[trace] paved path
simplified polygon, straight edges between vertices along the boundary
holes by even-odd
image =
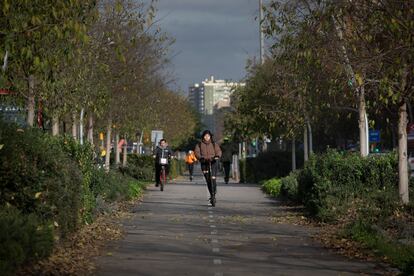
[[[100,257],[97,262],[97,275],[207,275],[211,276],[230,275],[376,275],[382,275],[381,270],[375,264],[346,259],[331,252],[314,241],[309,237],[317,231],[308,227],[277,223],[277,217],[283,214],[283,207],[278,206],[278,202],[265,196],[257,186],[231,183],[226,185],[219,179],[217,207],[208,207],[208,193],[199,170],[193,182],[183,179],[168,185],[163,193],[153,186],[147,190],[143,203],[135,208],[133,218],[123,222],[126,233],[125,239],[109,244],[106,256]]]

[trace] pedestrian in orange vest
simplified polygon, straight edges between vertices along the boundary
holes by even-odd
[[[197,158],[195,156],[194,152],[191,150],[190,149],[185,158],[185,161],[188,167],[190,180],[191,182],[193,178],[193,175],[194,163],[197,162]]]

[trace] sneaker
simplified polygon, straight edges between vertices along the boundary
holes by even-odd
[[[216,201],[215,197],[211,197],[213,198],[210,198],[210,202],[213,207],[215,207]]]
[[[161,184],[157,183],[156,182],[155,187],[159,187],[159,185]]]

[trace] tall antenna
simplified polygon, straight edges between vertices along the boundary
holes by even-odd
[[[260,64],[263,64],[264,62],[264,35],[262,26],[263,18],[263,0],[259,0],[259,8],[260,16],[259,21],[260,39]]]

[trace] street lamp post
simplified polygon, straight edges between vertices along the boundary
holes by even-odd
[[[260,64],[263,64],[264,62],[264,35],[262,26],[263,18],[263,0],[259,0],[259,14],[260,12],[259,21],[260,39]]]

